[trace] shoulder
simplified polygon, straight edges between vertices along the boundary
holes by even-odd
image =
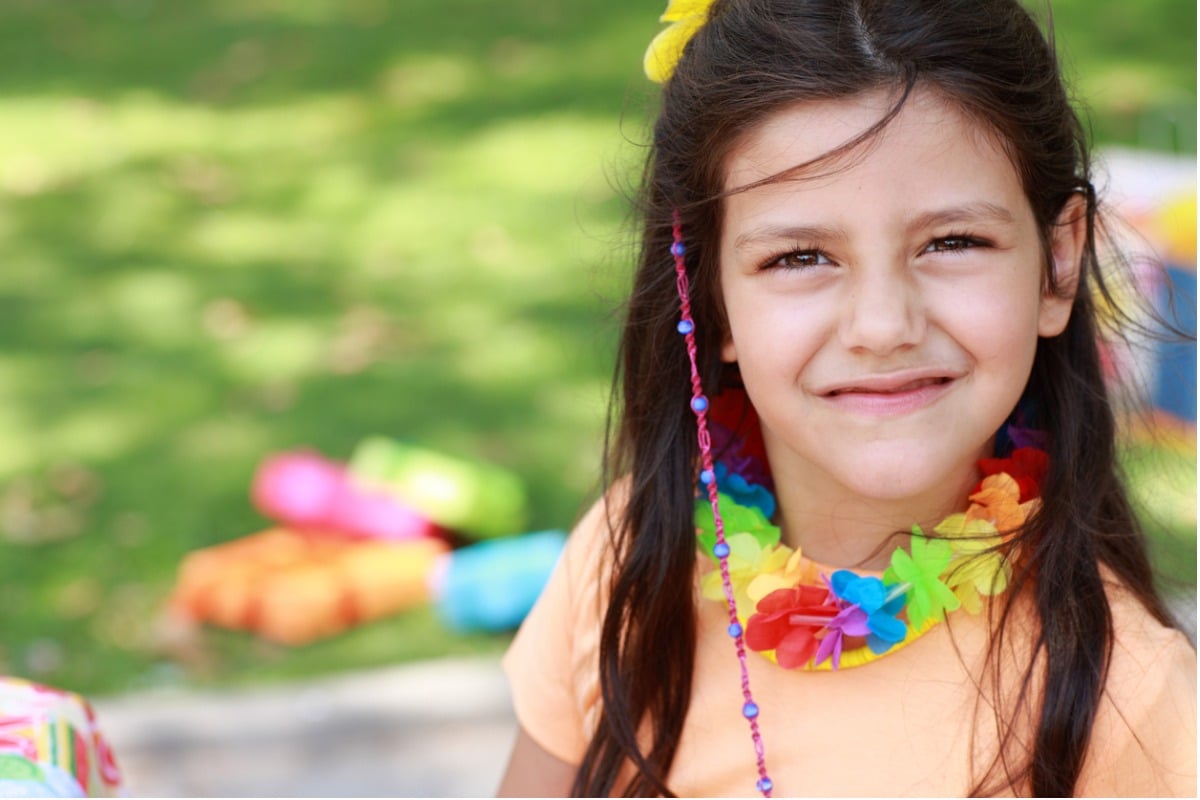
[[[1152,687],[1153,681],[1185,678],[1194,688],[1196,680],[1196,651],[1185,635],[1177,629],[1164,625],[1148,611],[1137,596],[1106,570],[1101,569],[1113,621],[1114,642],[1107,689],[1114,699],[1133,700],[1129,695],[1137,695]]]
[[[559,562],[535,606],[525,620],[502,662],[508,676],[518,720],[531,739],[546,751],[565,763],[578,763],[598,722],[600,692],[598,667],[600,634],[614,561],[613,532],[622,520],[628,493],[627,482],[618,482],[596,501],[575,526]]]
[[[1196,796],[1196,651],[1181,631],[1164,626],[1147,611],[1135,595],[1103,570],[1113,622],[1114,640],[1106,685],[1093,728],[1091,745],[1078,786],[1080,794],[1116,796]]]
[[[607,602],[609,583],[615,571],[617,532],[622,524],[628,500],[629,486],[627,480],[619,480],[609,487],[583,514],[572,530],[565,548],[560,566],[561,578],[567,585],[577,624],[586,626],[595,623],[597,627]]]

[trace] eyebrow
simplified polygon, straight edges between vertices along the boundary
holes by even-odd
[[[801,225],[797,226],[785,225],[778,226],[770,225],[741,234],[735,239],[734,246],[735,250],[739,250],[762,243],[767,243],[783,240],[802,242],[811,241],[829,241],[845,238],[845,233],[841,228],[825,226],[815,226]]]
[[[909,230],[918,230],[939,225],[985,221],[1010,225],[1016,221],[1013,213],[1003,206],[983,201],[925,212],[912,219],[907,226]],[[773,242],[781,240],[802,241],[828,241],[846,238],[846,233],[839,227],[816,225],[768,225],[742,234],[735,239],[734,248],[738,250],[761,243]]]
[[[964,205],[930,211],[917,216],[910,224],[910,229],[917,229],[935,226],[941,224],[980,221],[988,221],[1012,224],[1016,220],[1010,210],[1003,206],[984,201]]]

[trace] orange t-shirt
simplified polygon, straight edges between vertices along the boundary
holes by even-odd
[[[908,646],[868,665],[834,672],[785,671],[754,652],[747,658],[770,773],[778,796],[964,796],[985,773],[993,780],[1003,772],[987,773],[999,741],[988,689],[982,696],[978,688],[989,637],[986,615],[972,616],[960,611]],[[1110,583],[1109,594],[1116,634],[1110,672],[1076,793],[1091,796],[1196,796],[1196,653],[1182,634],[1159,624],[1123,589]],[[543,594],[516,637],[504,660],[520,725],[547,752],[568,763],[579,764],[599,718],[598,645],[603,610],[601,578],[612,574],[603,502],[597,504],[579,524]],[[749,796],[755,794],[756,766],[748,725],[741,715],[740,675],[723,604],[700,599],[692,698],[668,785],[678,796]],[[1018,675],[1033,649],[1019,622],[1010,621],[1003,656]],[[1014,728],[1018,748],[1028,742],[1032,712],[1027,708]],[[1008,786],[1007,793],[1027,794],[1028,790]]]

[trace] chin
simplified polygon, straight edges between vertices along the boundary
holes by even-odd
[[[939,494],[970,479],[979,454],[975,452],[965,453],[942,453],[926,451],[904,444],[890,443],[884,446],[866,446],[852,459],[832,470],[844,486],[862,497],[888,501],[900,501],[932,494]]]

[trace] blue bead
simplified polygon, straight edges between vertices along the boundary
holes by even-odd
[[[696,412],[700,412],[705,411],[708,407],[708,402],[706,398],[702,396],[699,396],[692,399],[691,404],[691,408]]]
[[[773,782],[768,778],[762,778],[757,781],[756,786],[759,792],[764,794],[771,791],[773,787]]]
[[[752,702],[748,702],[744,704],[742,712],[745,718],[752,719],[758,716],[759,712],[758,706]]]
[[[681,334],[685,335],[694,331],[694,323],[690,320],[681,320],[677,325],[677,331]]]
[[[713,471],[705,469],[700,472],[699,478],[701,483],[707,485],[712,483],[715,479]]]
[[[673,256],[679,257],[685,255],[686,249],[683,243],[676,241],[671,246],[670,251]]]
[[[728,633],[731,638],[735,638],[743,634],[743,629],[740,624],[735,622],[728,626]]]
[[[725,542],[719,542],[713,546],[712,551],[717,558],[726,558],[730,553],[730,546]]]

